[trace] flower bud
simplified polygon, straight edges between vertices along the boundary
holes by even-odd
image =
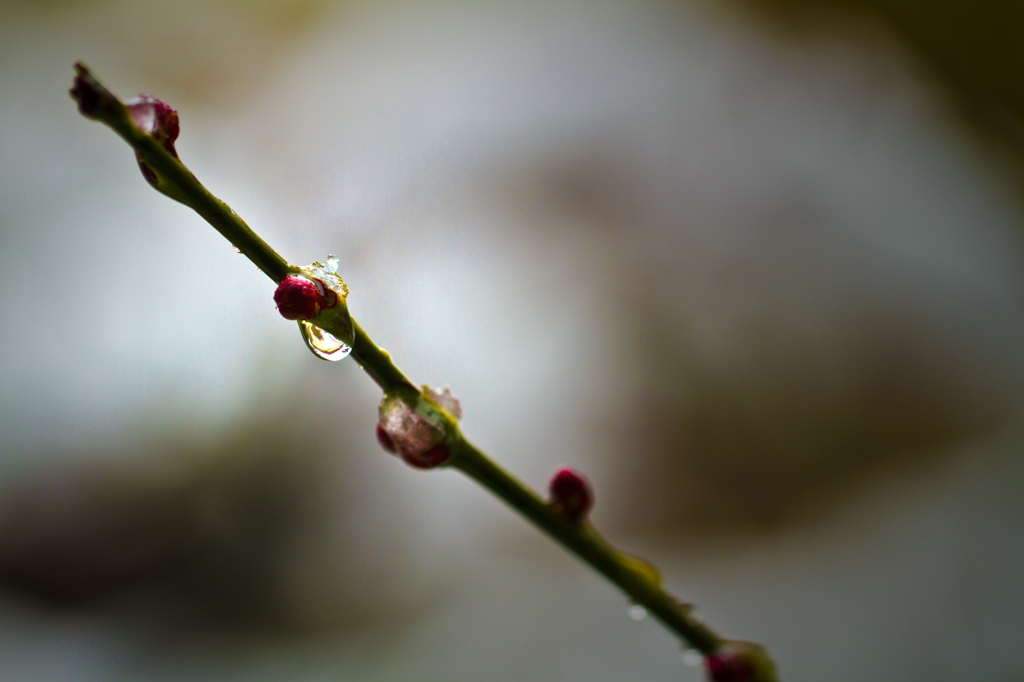
[[[384,449],[397,453],[405,463],[416,468],[427,469],[439,466],[449,459],[450,453],[445,442],[446,432],[442,414],[428,402],[421,399],[415,408],[408,405],[404,400],[394,395],[385,395],[379,408],[378,440]],[[427,414],[432,414],[434,418],[428,418]],[[386,445],[391,444],[391,450]]]
[[[297,275],[290,275],[281,281],[274,293],[274,300],[280,313],[285,319],[294,320],[309,320],[316,317],[325,310],[337,305],[338,297],[332,290],[328,288],[319,280]]]
[[[441,465],[448,460],[450,453],[445,443],[441,442],[421,453],[413,453],[399,452],[400,456],[405,463],[415,468],[424,469],[431,469]]]
[[[462,410],[460,401],[452,392],[450,388],[446,387],[435,389],[428,386],[423,386],[424,393],[437,403],[441,407],[448,412],[458,420],[462,418]]]
[[[379,422],[376,426],[376,438],[381,448],[390,453],[396,453],[397,451],[395,446],[391,438],[383,428]]]
[[[148,134],[158,141],[167,151],[177,158],[177,153],[174,147],[174,142],[177,138],[179,133],[179,123],[177,111],[164,102],[150,95],[140,94],[129,99],[124,102],[130,114],[133,124],[143,132]]]
[[[590,484],[582,474],[571,468],[565,467],[556,471],[549,483],[550,503],[554,511],[571,523],[580,523],[585,519],[591,507],[593,499]]]
[[[714,682],[749,682],[753,680],[753,673],[749,665],[739,654],[732,652],[715,652],[706,657],[705,662],[710,679]]]
[[[709,678],[713,682],[777,682],[776,666],[763,647],[754,643],[738,641],[727,641],[718,650],[708,654],[704,659]]]

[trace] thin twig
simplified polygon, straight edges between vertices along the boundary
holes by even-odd
[[[568,550],[620,588],[632,602],[642,606],[670,630],[677,634],[686,646],[711,655],[731,644],[694,617],[691,606],[679,601],[665,590],[652,567],[615,549],[588,523],[567,520],[539,496],[500,467],[462,436],[457,424],[446,412],[441,415],[448,421],[446,442],[451,452],[449,466],[458,469],[497,496]],[[195,210],[277,284],[300,268],[288,263],[223,202],[210,193],[176,157],[152,137],[135,126],[125,105],[100,83],[82,63],[76,63],[76,85],[72,93],[84,115],[108,125],[130,145],[140,161],[157,173],[165,184],[160,190]],[[388,353],[377,346],[359,325],[352,321],[355,332],[351,355],[385,394],[398,396],[410,403],[427,397],[396,366]],[[756,669],[750,682],[771,682],[775,679],[773,668]],[[345,329],[332,329],[328,319],[322,327],[343,339]]]

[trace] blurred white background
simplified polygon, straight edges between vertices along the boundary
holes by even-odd
[[[562,462],[588,472],[598,492],[594,518],[614,542],[659,564],[673,593],[694,602],[721,633],[766,644],[787,680],[1024,680],[1024,471],[1019,428],[1024,306],[1019,160],[962,124],[955,99],[913,50],[871,19],[820,15],[795,25],[747,7],[678,1],[438,2],[67,2],[0,4],[0,377],[0,679],[11,682],[55,680],[701,680],[657,624],[629,620],[622,596],[455,472],[415,472],[380,451],[372,438],[378,391],[350,360],[331,366],[314,358],[272,305],[273,285],[195,214],[147,188],[127,147],[108,130],[80,117],[68,96],[74,59],[83,59],[120,96],[149,92],[180,110],[182,160],[288,259],[301,264],[337,253],[355,317],[415,381],[452,386],[464,405],[466,435],[537,489]]]

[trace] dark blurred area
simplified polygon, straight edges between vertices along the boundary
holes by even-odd
[[[1016,144],[1020,144],[1021,121],[1024,117],[1024,78],[1021,74],[1024,63],[1024,47],[1019,38],[1024,22],[1024,8],[1018,3],[999,0],[965,3],[948,0],[925,2],[917,0],[764,0],[762,4],[768,14],[779,12],[793,20],[812,11],[816,17],[826,17],[841,21],[856,17],[888,29],[905,41],[919,58],[954,92],[963,113],[981,127],[993,127],[1016,138]]]
[[[1020,122],[1024,113],[1023,9],[1011,3],[575,1],[544,3],[192,2],[176,5],[114,0],[0,5],[0,281],[3,285],[0,377],[0,680],[534,680],[701,679],[653,622],[632,623],[618,594],[457,474],[411,471],[373,443],[377,390],[350,360],[332,366],[314,359],[271,303],[272,285],[196,216],[148,189],[120,140],[77,114],[67,94],[73,60],[83,59],[121,96],[148,91],[180,110],[179,151],[192,170],[287,258],[300,264],[337,253],[355,317],[416,381],[451,386],[464,404],[466,435],[538,490],[562,462],[585,470],[596,485],[595,521],[614,542],[659,564],[670,586],[727,635],[765,643],[787,680],[1024,680],[1018,642],[1024,635],[1024,468],[1019,457],[1024,303]]]

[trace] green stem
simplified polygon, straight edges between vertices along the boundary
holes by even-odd
[[[678,601],[647,575],[633,567],[588,524],[571,523],[558,514],[535,493],[504,470],[469,442],[462,440],[452,465],[489,490],[567,549],[619,587],[634,602],[643,606],[667,627],[676,633],[691,646],[706,654],[716,650],[723,644],[722,639],[708,627],[694,618],[691,607]]]
[[[395,393],[412,398],[420,392],[415,386],[394,363],[389,353],[376,345],[361,326],[353,318],[352,322],[355,332],[355,340],[352,347],[351,355],[376,384],[386,393]]]
[[[620,588],[629,598],[646,609],[690,646],[706,654],[718,650],[726,642],[709,628],[692,617],[691,607],[678,601],[661,587],[660,582],[613,547],[588,524],[570,523],[534,492],[502,469],[462,436],[456,425],[451,425],[449,444],[452,451],[451,466],[461,471],[497,496],[560,544]],[[178,159],[151,137],[134,126],[125,106],[98,82],[83,64],[75,64],[79,80],[98,94],[99,105],[87,107],[78,94],[72,93],[79,101],[83,114],[109,125],[131,146],[140,160],[147,164],[169,183],[170,191],[160,190],[194,209],[276,283],[297,269],[282,258],[224,203],[211,194]],[[352,356],[383,391],[415,400],[421,392],[399,369],[386,351],[378,347],[361,327],[353,321],[355,333]]]

